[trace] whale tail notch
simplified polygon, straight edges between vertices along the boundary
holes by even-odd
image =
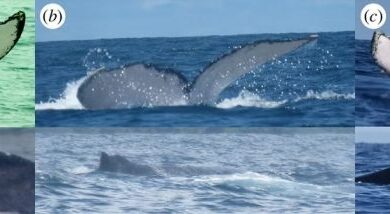
[[[100,70],[87,77],[80,86],[77,93],[77,98],[84,107],[90,109],[113,109],[135,107],[181,105],[187,104],[198,105],[211,105],[215,104],[220,93],[227,87],[243,75],[252,71],[258,66],[276,58],[280,57],[317,40],[318,36],[312,36],[302,39],[278,41],[260,41],[246,45],[239,49],[234,50],[230,53],[226,54],[205,68],[191,84],[178,72],[170,70],[162,70],[150,65],[139,64],[135,64],[112,70]]]
[[[25,13],[21,11],[19,11],[10,17],[5,21],[4,22],[0,22],[0,59],[1,59],[7,55],[17,43],[23,31],[25,24]]]

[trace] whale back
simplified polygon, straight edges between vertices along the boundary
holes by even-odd
[[[217,100],[220,93],[227,87],[243,75],[253,70],[258,66],[271,60],[282,56],[317,39],[318,36],[302,39],[283,41],[259,41],[245,46],[230,53],[223,56],[219,59],[207,66],[204,70],[193,83],[190,94],[190,102],[194,104],[214,104]]]
[[[372,55],[376,62],[384,71],[389,72],[390,72],[390,40],[384,33],[376,31],[373,36],[371,44],[372,44]]]
[[[357,177],[356,179],[355,177],[355,182],[367,183],[371,183],[381,185],[389,185],[390,183],[390,168],[388,168],[383,170],[382,170],[369,174]]]
[[[2,210],[3,211],[15,212],[24,213],[33,213],[34,209],[35,181],[35,167],[33,162],[15,155],[10,155],[0,152],[0,214]]]
[[[79,101],[85,108],[92,109],[116,109],[134,107],[166,106],[176,104],[182,104],[186,103],[186,97],[184,92],[187,82],[184,77],[173,71],[163,71],[149,65],[139,64],[135,64],[112,70],[100,70],[90,75],[79,87],[77,95]]]
[[[119,155],[111,155],[111,156],[104,152],[102,152],[100,158],[99,170],[102,171],[110,172],[121,173],[129,174],[139,176],[156,176],[157,172],[152,168],[146,165],[144,165],[132,162],[128,160],[124,157]]]
[[[18,41],[23,31],[25,23],[25,15],[24,13],[20,11],[20,12],[16,13],[5,21],[4,22],[0,22],[0,59],[1,59],[7,55],[16,44]]]

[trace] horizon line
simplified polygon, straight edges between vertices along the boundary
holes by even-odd
[[[202,37],[213,37],[234,36],[244,36],[255,35],[276,34],[312,34],[317,33],[315,34],[328,33],[334,33],[351,32],[355,32],[355,30],[342,30],[338,31],[330,31],[310,32],[293,32],[273,33],[254,33],[234,34],[221,34],[201,35],[194,35],[188,36],[190,35],[178,36],[147,36],[141,37],[143,36],[129,37],[122,37],[102,38],[81,39],[67,40],[52,40],[40,41],[36,40],[36,43],[38,43],[61,42],[90,41],[104,40],[119,39],[155,39],[176,38],[181,38]]]

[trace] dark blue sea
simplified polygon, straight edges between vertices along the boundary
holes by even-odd
[[[97,129],[85,128],[63,129],[40,128],[36,130],[36,213],[221,213],[225,214],[232,213],[354,213],[355,197],[354,172],[354,128],[329,129],[325,128],[276,128],[243,130],[222,129],[218,130],[202,129]],[[159,172],[163,176],[136,175],[98,171],[99,155],[103,151],[111,155],[118,154],[135,163],[148,166]]]
[[[85,41],[39,42],[36,46],[36,125],[40,127],[110,126],[167,127],[171,126],[192,127],[219,127],[290,126],[354,126],[354,105],[355,99],[354,80],[354,32],[339,32],[335,33],[321,33],[315,46],[299,49],[281,58],[260,66],[254,71],[244,76],[228,87],[221,95],[216,106],[162,106],[140,107],[118,110],[102,110],[94,111],[84,109],[77,99],[76,93],[79,86],[88,73],[102,67],[114,68],[133,63],[149,63],[181,72],[187,79],[192,80],[212,61],[240,46],[259,40],[282,40],[306,37],[312,34],[274,34],[169,38],[150,38],[108,39]]]
[[[390,76],[382,71],[375,63],[371,53],[371,41],[367,40],[356,40],[356,91],[357,95],[356,102],[356,126],[390,126]]]
[[[370,184],[365,184],[358,183],[356,186],[356,213],[388,213],[390,209],[390,186],[381,186]],[[390,151],[390,144],[359,143],[356,146],[356,175],[358,176],[376,171],[382,169],[390,167],[390,161],[389,157]]]

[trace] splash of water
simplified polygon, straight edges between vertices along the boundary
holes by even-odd
[[[35,109],[38,110],[44,110],[51,109],[56,110],[77,109],[75,110],[83,109],[83,107],[79,101],[77,97],[77,92],[79,87],[82,83],[87,77],[84,77],[80,79],[79,80],[67,83],[66,87],[64,91],[60,96],[59,98],[55,99],[51,99],[47,102],[42,102],[38,104],[36,104]]]
[[[222,101],[216,105],[216,107],[225,109],[232,108],[240,106],[245,107],[269,108],[276,108],[281,106],[288,102],[285,100],[277,101],[267,100],[261,97],[256,94],[246,90],[242,90],[237,97],[231,98],[227,98]]]
[[[337,93],[331,90],[329,90],[321,92],[316,92],[312,90],[308,90],[310,91],[307,91],[306,95],[297,98],[293,101],[298,102],[304,100],[314,99],[321,100],[332,100],[330,99],[341,100],[341,99],[350,100],[355,99],[355,93],[346,93],[348,94]]]

